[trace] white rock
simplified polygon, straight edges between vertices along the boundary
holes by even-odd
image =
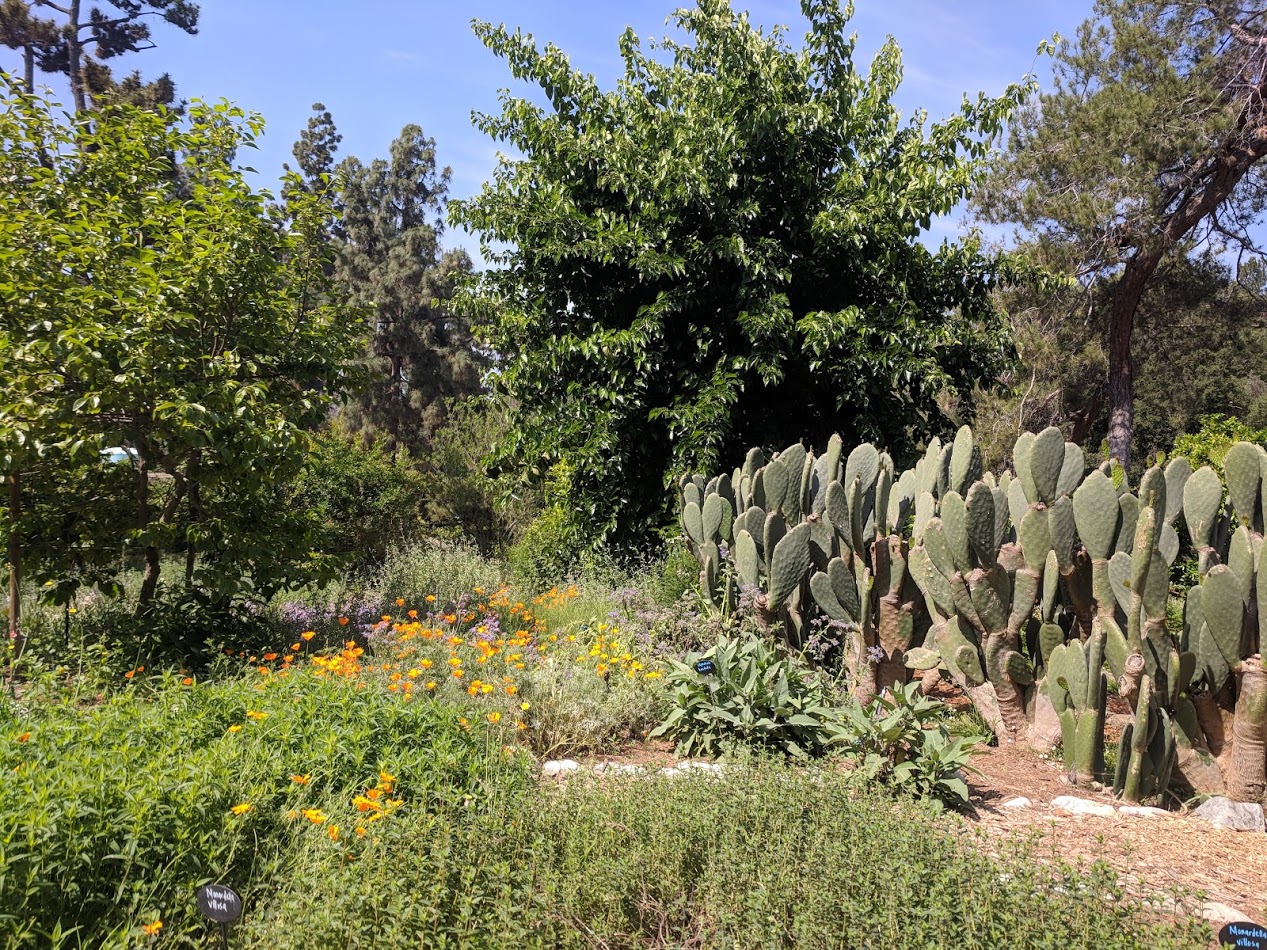
[[[1001,807],[1011,809],[1021,809],[1030,807],[1032,804],[1031,800],[1025,797],[1015,797],[1001,803]]]
[[[1127,805],[1123,806],[1119,806],[1118,811],[1121,815],[1154,819],[1171,817],[1171,813],[1163,809],[1147,806],[1134,806]]]
[[[677,768],[684,771],[689,770],[699,771],[716,775],[721,775],[724,771],[724,766],[716,763],[697,761],[685,761],[678,764]]]
[[[1207,902],[1202,905],[1200,913],[1202,917],[1218,928],[1226,924],[1248,920],[1246,915],[1237,909],[1225,904],[1214,902]]]
[[[578,762],[568,759],[562,760],[549,760],[544,763],[542,767],[542,774],[547,777],[553,778],[567,775],[577,771],[580,767]]]
[[[1263,807],[1259,804],[1234,802],[1225,797],[1216,796],[1207,800],[1192,813],[1193,817],[1199,818],[1215,826],[1240,831],[1249,831],[1264,832],[1265,828]]]
[[[1116,814],[1113,805],[1104,804],[1074,796],[1059,796],[1051,801],[1052,807],[1071,815],[1081,816],[1112,817]]]
[[[659,774],[660,774],[666,777],[677,777],[685,773],[680,768],[670,767],[666,767],[659,770]]]
[[[600,763],[594,766],[593,770],[596,775],[602,775],[606,774],[617,775],[638,775],[645,774],[646,769],[637,765],[626,763]]]

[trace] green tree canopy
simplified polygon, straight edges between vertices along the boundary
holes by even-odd
[[[949,212],[972,188],[979,161],[1025,91],[1013,85],[998,100],[980,96],[944,122],[928,124],[922,111],[903,123],[892,98],[902,78],[900,50],[890,38],[866,71],[854,64],[855,41],[846,34],[852,9],[833,0],[804,0],[809,29],[803,48],[794,48],[780,29],[764,34],[723,0],[703,0],[672,18],[687,38],[643,46],[630,30],[619,39],[625,76],[607,92],[552,45],[539,48],[530,36],[477,22],[476,33],[517,78],[540,87],[546,107],[504,93],[501,115],[477,115],[477,126],[513,149],[477,197],[454,205],[453,219],[480,235],[491,267],[472,295],[489,342],[500,358],[496,380],[518,408],[504,455],[539,477],[562,459],[572,466],[581,513],[594,536],[638,534],[662,519],[670,476],[734,463],[748,445],[780,446],[803,437],[818,444],[838,429],[850,440],[874,439],[903,452],[945,426],[944,401],[968,398],[974,381],[996,375],[1007,355],[1006,332],[989,296],[1004,267],[969,241],[930,249],[923,241],[933,217]]]
[[[269,195],[251,189],[231,157],[259,133],[262,122],[228,105],[193,105],[188,119],[124,107],[59,123],[49,104],[11,89],[0,103],[0,140],[0,326],[0,467],[12,491],[5,531],[13,545],[28,547],[30,574],[59,583],[66,597],[88,566],[103,569],[129,553],[146,561],[142,606],[155,596],[162,550],[185,550],[189,584],[215,601],[260,594],[306,576],[313,565],[306,516],[279,502],[307,460],[307,429],[316,426],[351,379],[349,359],[362,330],[355,311],[331,303],[320,246],[310,235],[329,215],[317,199],[294,204],[288,229],[270,212]]]
[[[1090,416],[1107,406],[1109,449],[1123,464],[1131,461],[1136,364],[1131,341],[1147,288],[1166,259],[1209,250],[1253,248],[1250,230],[1267,200],[1261,161],[1267,154],[1267,24],[1262,3],[1131,0],[1097,0],[1094,15],[1081,25],[1075,39],[1057,48],[1052,88],[1019,115],[1011,130],[1009,147],[976,200],[985,220],[1017,225],[1070,262],[1069,271],[1089,290],[1093,317],[1104,328],[1107,362]],[[1192,345],[1199,348],[1207,336],[1192,333]]]

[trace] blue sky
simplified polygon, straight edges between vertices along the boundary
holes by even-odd
[[[665,20],[679,0],[635,0],[619,3],[589,3],[571,0],[437,2],[433,0],[363,0],[357,4],[322,0],[203,0],[200,35],[191,37],[159,23],[155,28],[157,48],[128,58],[126,64],[150,75],[170,71],[183,98],[228,99],[263,114],[269,127],[258,154],[244,157],[271,187],[315,101],[329,107],[344,138],[340,152],[367,161],[384,153],[403,125],[415,122],[436,139],[440,162],[453,168],[452,196],[463,197],[475,193],[494,167],[497,145],[470,127],[471,110],[498,111],[497,90],[513,85],[507,69],[471,33],[470,20],[477,18],[523,28],[541,42],[552,41],[569,53],[572,62],[609,86],[620,72],[616,38],[629,25],[643,38],[666,34]],[[1038,42],[1056,31],[1068,37],[1090,12],[1092,0],[857,0],[853,24],[864,63],[890,33],[903,48],[906,80],[898,98],[905,114],[923,106],[934,119],[955,111],[964,93],[996,93],[1031,70],[1045,78],[1047,63],[1034,55]],[[805,30],[797,0],[734,0],[761,26],[786,25],[798,40]],[[466,245],[478,261],[474,239],[451,233],[445,243]],[[11,51],[0,49],[0,64],[12,71],[17,63]]]

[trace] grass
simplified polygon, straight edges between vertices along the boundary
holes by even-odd
[[[429,945],[483,947],[690,947],[1063,948],[1205,947],[1211,934],[1200,923],[1167,921],[1155,909],[1125,897],[1107,869],[1044,868],[1020,845],[998,858],[986,857],[963,825],[912,803],[865,792],[839,772],[806,770],[760,761],[722,780],[703,777],[574,780],[561,787],[535,787],[478,815],[444,814],[422,828],[398,822],[352,865],[329,854],[309,854],[280,904],[247,921],[244,945],[262,947]]]
[[[195,886],[207,880],[229,883],[255,904],[284,878],[292,853],[317,839],[337,848],[357,848],[362,837],[354,830],[383,811],[423,815],[516,785],[527,773],[519,758],[505,755],[498,732],[463,720],[459,708],[436,701],[404,702],[387,691],[358,688],[357,683],[310,667],[285,675],[230,676],[208,684],[177,675],[135,676],[116,694],[86,707],[79,697],[36,686],[19,703],[0,706],[0,943],[10,946],[130,946],[157,919],[168,935],[198,932],[201,927],[190,901]],[[356,797],[368,796],[376,805],[362,812]]]

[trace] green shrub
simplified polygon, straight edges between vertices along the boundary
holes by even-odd
[[[953,736],[946,723],[946,708],[941,702],[920,695],[920,683],[914,682],[877,696],[865,709],[854,703],[848,704],[835,736],[845,755],[854,760],[858,774],[870,781],[879,781],[921,799],[928,799],[937,807],[945,805],[959,807],[967,803],[969,794],[962,772],[974,771],[969,764],[974,749],[988,741],[988,734]]]
[[[445,424],[433,434],[430,452],[425,459],[426,517],[432,532],[464,539],[476,545],[486,555],[501,554],[521,537],[526,527],[540,511],[542,504],[539,490],[526,488],[507,474],[490,474],[483,460],[508,437],[506,412],[500,402],[492,396],[479,396],[445,402]]]
[[[418,538],[422,525],[420,502],[423,496],[423,480],[405,456],[396,457],[381,444],[364,445],[358,440],[347,439],[334,432],[314,437],[311,460],[297,486],[291,503],[314,512],[321,525],[318,542],[323,552],[340,556],[353,566],[381,564],[390,549]]]
[[[578,570],[592,549],[582,527],[581,521],[571,502],[572,470],[565,462],[559,462],[551,468],[544,486],[544,509],[526,527],[522,536],[507,553],[508,564],[521,583],[538,588],[546,587],[565,581]]]
[[[1212,414],[1199,417],[1199,428],[1197,432],[1181,435],[1175,442],[1171,457],[1182,456],[1188,459],[1194,468],[1210,464],[1221,476],[1223,460],[1231,446],[1238,441],[1255,442],[1267,446],[1267,430],[1255,429],[1237,418],[1218,414]]]
[[[826,705],[826,690],[817,675],[801,666],[768,639],[750,630],[733,639],[723,636],[704,654],[689,653],[684,662],[672,661],[667,681],[671,689],[671,710],[662,724],[651,734],[676,740],[678,754],[715,756],[733,744],[775,750],[798,757],[822,752],[831,741],[835,713]]]
[[[699,563],[689,550],[680,532],[675,531],[675,537],[666,544],[664,555],[653,583],[648,586],[655,602],[662,606],[669,606],[679,601],[688,594],[698,597],[700,581]]]

